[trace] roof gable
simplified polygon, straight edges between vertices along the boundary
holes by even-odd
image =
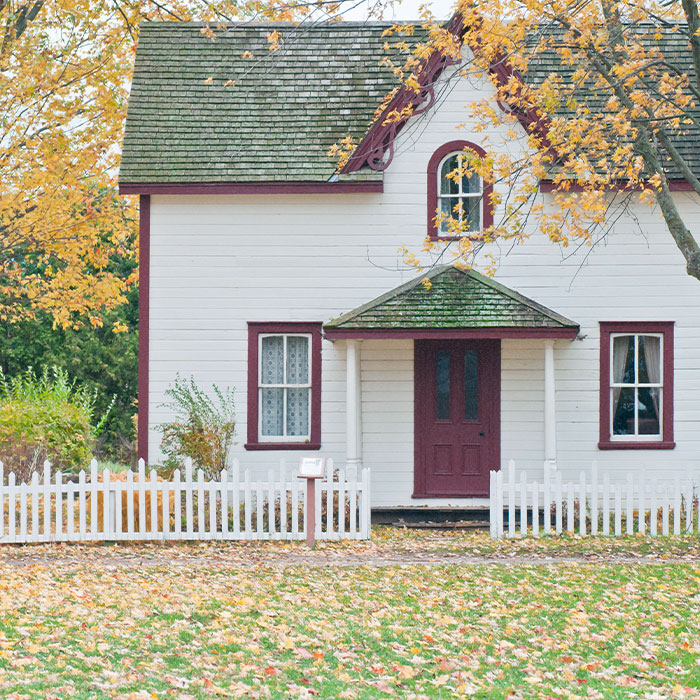
[[[430,273],[421,276],[325,324],[324,330],[389,329],[418,330],[423,329],[456,330],[469,329],[543,329],[578,330],[577,323],[477,272],[446,265],[434,268]],[[427,277],[430,281],[429,287],[422,283]]]

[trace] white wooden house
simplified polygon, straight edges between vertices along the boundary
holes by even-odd
[[[488,471],[511,459],[536,474],[546,460],[566,475],[598,463],[599,471],[613,476],[644,469],[661,478],[700,463],[700,285],[685,274],[685,264],[656,209],[633,203],[594,249],[565,250],[535,234],[524,244],[492,251],[499,261],[495,279],[449,267],[449,255],[426,257],[426,274],[405,266],[398,248],[419,251],[426,236],[442,237],[434,222],[436,209],[462,196],[475,215],[489,221],[480,181],[472,181],[450,199],[440,187],[465,145],[480,146],[480,135],[471,130],[465,107],[492,89],[487,80],[459,78],[438,56],[431,65],[429,82],[412,98],[422,103],[409,121],[370,127],[375,111],[393,85],[392,73],[380,65],[386,25],[339,23],[311,26],[243,24],[217,30],[214,42],[195,24],[163,23],[142,26],[119,178],[122,192],[141,196],[139,452],[153,464],[161,458],[158,425],[168,419],[163,393],[179,374],[206,386],[236,387],[238,431],[235,457],[262,472],[285,456],[294,463],[299,456],[317,452],[344,464],[371,466],[373,506],[477,505],[488,495]],[[338,175],[327,149],[348,134],[361,144],[347,167]],[[680,183],[674,193],[683,214],[700,236],[700,199]],[[267,33],[277,30],[281,48],[270,52]],[[430,289],[419,282],[428,274]]]

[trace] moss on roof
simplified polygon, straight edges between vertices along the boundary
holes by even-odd
[[[308,26],[279,23],[241,23],[216,31],[214,41],[203,34],[201,23],[162,22],[142,25],[127,117],[120,176],[121,183],[235,182],[258,181],[327,181],[335,172],[335,163],[328,155],[329,147],[349,134],[359,141],[366,132],[385,95],[397,85],[390,68],[379,65],[384,55],[397,54],[382,47],[406,37],[381,37],[389,23],[333,23]],[[381,173],[366,171],[353,174],[351,180],[381,180]],[[267,35],[274,30],[279,34],[279,50],[271,51]]]
[[[579,324],[472,270],[462,270],[452,266],[440,266],[425,274],[325,324],[325,329],[456,329],[479,328],[517,328],[576,329]],[[430,280],[430,287],[423,284],[425,278]]]

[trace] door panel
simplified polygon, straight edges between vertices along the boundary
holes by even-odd
[[[415,340],[415,451],[414,496],[488,496],[489,486],[489,470],[500,467],[500,340]]]

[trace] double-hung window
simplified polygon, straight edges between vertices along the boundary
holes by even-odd
[[[280,323],[249,323],[248,438],[247,449],[290,449],[295,448],[318,449],[320,440],[320,324]]]
[[[648,447],[672,447],[673,375],[673,325],[666,323],[601,323],[601,448]]]

